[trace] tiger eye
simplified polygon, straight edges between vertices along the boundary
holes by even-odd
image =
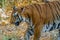
[[[20,9],[23,10],[23,7]]]

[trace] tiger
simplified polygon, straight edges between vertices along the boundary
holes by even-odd
[[[46,2],[38,4],[30,4],[19,8],[15,7],[14,6],[11,16],[11,17],[10,21],[11,19],[10,23],[12,24],[16,24],[14,25],[19,26],[20,23],[23,22],[27,22],[29,26],[30,28],[30,26],[34,27],[34,36],[33,40],[39,40],[42,28],[43,28],[45,24],[47,24],[55,22],[56,20],[60,20],[60,1],[54,1],[50,2]]]

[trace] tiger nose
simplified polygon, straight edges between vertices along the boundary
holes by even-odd
[[[19,22],[15,22],[15,26],[18,26],[19,24]]]

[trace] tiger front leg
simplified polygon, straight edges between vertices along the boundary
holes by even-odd
[[[40,40],[40,37],[41,31],[43,27],[43,25],[38,25],[40,26],[36,26],[34,29],[34,39],[32,40]]]

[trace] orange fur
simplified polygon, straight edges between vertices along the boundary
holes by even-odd
[[[38,39],[40,37],[40,34],[44,24],[47,24],[49,21],[50,23],[53,22],[57,17],[56,17],[56,14],[59,14],[60,15],[60,10],[57,10],[58,8],[57,8],[57,4],[60,9],[60,5],[57,3],[57,1],[49,2],[48,3],[44,3],[44,4],[32,4],[32,5],[28,5],[24,7],[24,9],[23,9],[24,11],[21,11],[21,9],[18,8],[17,12],[18,11],[18,13],[20,13],[20,15],[22,15],[22,17],[24,17],[27,18],[28,17],[28,14],[34,25],[34,40],[40,40]],[[14,22],[12,21],[13,19],[15,20],[14,17],[12,15],[11,22]],[[49,6],[49,4],[51,5]],[[50,7],[51,6],[51,8]],[[60,2],[59,2],[60,3]],[[54,5],[55,5],[55,6]],[[56,9],[56,10],[55,10]],[[19,11],[20,10],[20,11]],[[57,11],[56,10],[57,10]],[[58,12],[58,13],[57,13]]]

